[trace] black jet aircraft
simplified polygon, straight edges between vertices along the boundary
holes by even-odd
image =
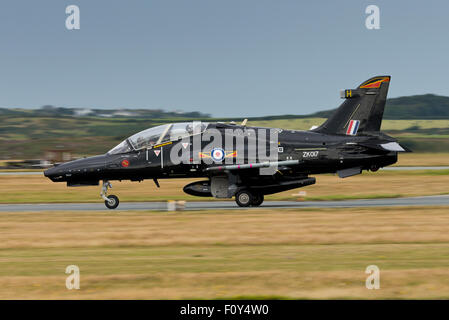
[[[389,84],[391,76],[378,76],[365,81],[356,88],[340,91],[345,100],[329,119],[319,126],[307,131],[252,127],[246,125],[246,121],[240,124],[192,122],[167,124],[147,129],[128,138],[105,154],[76,160],[58,165],[45,171],[44,175],[55,182],[66,182],[68,186],[86,186],[97,185],[102,181],[101,195],[107,208],[115,209],[120,201],[115,195],[106,195],[112,180],[123,180],[140,181],[151,178],[159,188],[158,180],[168,178],[205,178],[205,180],[191,183],[184,187],[185,193],[196,196],[222,198],[235,198],[236,203],[242,207],[261,205],[266,195],[314,184],[316,179],[310,175],[326,173],[336,173],[342,178],[359,174],[364,170],[376,171],[380,168],[396,163],[398,152],[410,151],[398,144],[397,140],[380,131]],[[263,157],[258,153],[265,145]],[[259,133],[265,130],[264,137]]]

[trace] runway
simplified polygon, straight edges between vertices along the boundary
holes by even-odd
[[[439,196],[433,196],[402,198],[367,199],[355,200],[333,201],[265,201],[260,208],[294,208],[298,209],[305,208],[341,208],[364,207],[410,206],[449,206],[449,195],[443,195]],[[48,211],[99,211],[120,212],[131,210],[136,210],[143,211],[147,210],[152,211],[162,211],[167,210],[167,202],[122,202],[117,209],[113,210],[106,209],[103,202],[99,201],[98,203],[76,203],[28,204],[0,204],[0,212],[25,212]],[[259,208],[239,208],[234,201],[194,201],[185,203],[185,210],[215,210],[228,209],[255,210]]]

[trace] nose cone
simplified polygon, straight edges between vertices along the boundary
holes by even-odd
[[[67,181],[80,178],[84,178],[90,176],[98,175],[105,167],[105,155],[100,155],[102,156],[97,156],[80,159],[64,163],[48,169],[44,171],[44,176],[50,179],[55,182],[62,181]]]
[[[44,171],[44,176],[50,178],[54,176],[58,171],[57,167],[54,167],[50,168]]]
[[[50,179],[55,182],[61,181],[65,181],[65,174],[64,165],[62,164],[48,169],[44,171],[44,176]]]

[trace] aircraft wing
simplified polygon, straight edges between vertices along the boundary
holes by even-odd
[[[390,141],[391,142],[368,142],[356,143],[359,145],[367,148],[374,149],[382,151],[387,151],[387,152],[391,151],[400,152],[413,152],[408,148],[399,144],[399,143]]]

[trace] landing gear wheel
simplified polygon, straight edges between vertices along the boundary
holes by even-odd
[[[107,196],[107,192],[108,188],[112,188],[112,186],[109,181],[105,180],[104,179],[100,195],[105,201],[105,204],[108,209],[113,209],[117,208],[119,204],[119,200],[117,196],[113,195],[111,195]]]
[[[110,200],[105,200],[105,204],[108,209],[113,209],[117,208],[119,204],[119,200],[117,196],[113,195],[110,195],[106,197]]]
[[[263,203],[264,199],[264,195],[262,194],[255,194],[253,197],[253,199],[251,203],[251,206],[255,206],[255,207],[259,206]]]
[[[240,191],[236,194],[235,199],[236,203],[241,207],[249,207],[252,203],[253,199],[253,195],[247,190],[243,190],[241,191]]]

